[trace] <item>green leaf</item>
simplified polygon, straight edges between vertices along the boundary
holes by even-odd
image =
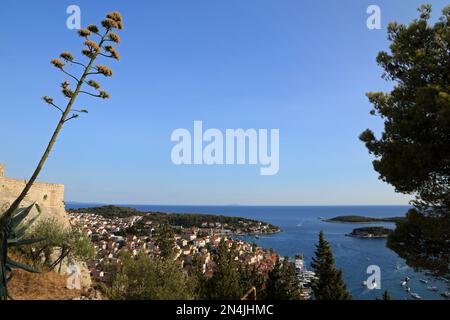
[[[28,215],[31,211],[35,205],[34,203],[28,207],[20,209],[17,212],[12,218],[11,223],[11,228],[13,229],[17,227]]]
[[[28,272],[35,273],[40,273],[39,271],[25,264],[20,263],[12,260],[8,258],[6,262],[6,266],[8,269],[8,267],[12,269],[20,269],[24,270]]]
[[[11,247],[16,247],[18,246],[31,244],[39,242],[46,240],[46,238],[45,238],[41,237],[43,238],[26,239],[22,239],[18,238],[14,239],[9,239],[8,242],[8,246]]]
[[[36,209],[37,208],[39,213],[25,224],[17,228],[17,230],[13,230],[13,232],[16,238],[22,238],[25,234],[28,229],[39,217],[41,214],[41,212],[39,206],[36,205]]]

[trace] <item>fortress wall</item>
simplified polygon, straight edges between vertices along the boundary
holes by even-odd
[[[69,226],[70,223],[65,210],[64,199],[64,185],[60,184],[40,183],[34,183],[31,189],[21,206],[28,206],[35,202],[41,207],[42,211],[41,215],[39,219],[53,218],[55,219],[64,226]],[[17,198],[25,186],[26,182],[23,180],[8,178],[4,176],[4,166],[0,163],[0,213]],[[76,261],[75,264],[80,268],[82,276],[81,279],[81,283],[82,287],[89,288],[91,285],[90,273],[84,262]],[[68,261],[67,259],[64,259],[61,274],[67,274],[66,266],[73,263]],[[38,213],[35,207],[29,216],[32,217]]]
[[[30,191],[21,206],[25,206],[30,205],[35,202],[42,208],[42,218],[53,217],[66,226],[68,222],[64,204],[64,185],[60,184],[38,183],[34,183]],[[0,164],[0,208],[5,207],[13,202],[21,192],[25,186],[25,181],[4,177],[4,167]],[[34,216],[37,212],[35,208],[30,216]]]

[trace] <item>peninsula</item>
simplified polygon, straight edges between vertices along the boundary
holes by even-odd
[[[108,205],[99,207],[74,209],[68,210],[69,213],[86,213],[98,215],[107,218],[128,218],[136,216],[141,217],[140,222],[134,226],[134,232],[139,232],[140,228],[145,229],[145,227],[151,221],[153,224],[166,223],[176,228],[199,228],[209,232],[213,229],[215,234],[253,235],[272,234],[280,232],[280,228],[271,224],[262,221],[238,217],[208,214],[180,213],[150,212],[144,212],[133,208]]]

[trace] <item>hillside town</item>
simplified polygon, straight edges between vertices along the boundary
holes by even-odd
[[[70,212],[69,216],[71,224],[79,226],[84,232],[90,236],[97,251],[97,257],[87,262],[93,280],[106,283],[107,279],[104,269],[106,263],[117,261],[119,252],[125,250],[136,256],[143,251],[150,256],[157,256],[159,249],[153,236],[157,227],[156,223],[139,215],[126,217],[106,217],[92,213]],[[203,223],[201,227],[194,227],[190,228],[176,227],[175,240],[177,253],[176,258],[182,268],[187,271],[191,268],[194,255],[200,254],[203,262],[203,273],[209,276],[214,273],[215,265],[213,253],[218,247],[223,238],[227,246],[236,250],[238,260],[245,265],[254,266],[262,275],[266,275],[275,265],[277,258],[277,254],[270,250],[264,249],[256,245],[240,240],[232,239],[224,225],[215,223]],[[138,234],[126,232],[139,224],[144,225],[145,231]]]

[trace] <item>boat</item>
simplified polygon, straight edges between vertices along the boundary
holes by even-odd
[[[437,292],[438,290],[436,286],[430,286],[426,288],[431,291]]]
[[[303,291],[303,298],[307,299],[308,300],[312,298],[312,292],[310,287],[311,283],[317,279],[316,274],[312,271],[307,270],[304,261],[303,255],[298,253],[295,257],[295,263],[296,275],[300,285]]]
[[[411,280],[410,279],[409,277],[405,277],[405,281],[407,282]]]
[[[411,293],[411,296],[414,298],[418,300],[421,300],[422,299],[420,295],[416,293]]]
[[[428,281],[424,279],[420,279],[419,281],[425,284],[428,284]]]
[[[405,281],[403,281],[399,284],[403,287],[405,287],[407,284],[407,282]]]
[[[367,286],[367,281],[363,281],[362,284],[362,286]]]

